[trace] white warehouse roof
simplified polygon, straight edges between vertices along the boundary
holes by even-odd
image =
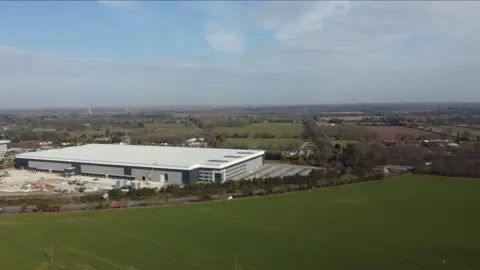
[[[11,142],[8,140],[0,140],[0,145],[5,144],[7,144]]]
[[[155,146],[124,145],[116,144],[89,144],[87,145],[70,147],[18,154],[15,158],[65,162],[72,162],[98,164],[128,166],[133,166],[155,168],[189,170],[201,167],[204,168],[221,169],[246,160],[263,155],[266,151],[254,150],[220,149],[212,148],[199,148],[177,147]]]

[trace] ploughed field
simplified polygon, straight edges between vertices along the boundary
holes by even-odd
[[[49,213],[30,215],[5,215],[0,217],[0,260],[2,269],[131,269],[165,269],[174,270],[197,269],[289,270],[294,269],[436,269],[480,269],[480,181],[426,176],[406,176],[391,180],[363,183],[331,188],[286,194],[282,196],[190,205],[102,211],[95,212]]]

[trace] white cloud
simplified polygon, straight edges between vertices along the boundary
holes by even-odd
[[[246,23],[244,13],[244,2],[226,1],[199,1],[197,2],[189,2],[189,8],[194,10],[195,15],[206,18],[202,25],[203,31],[204,39],[214,50],[222,52],[239,53],[245,52],[245,42],[243,32]]]
[[[154,16],[148,13],[149,10],[147,6],[148,2],[138,1],[126,1],[118,0],[120,1],[112,0],[96,0],[98,4],[104,6],[110,10],[112,15],[118,19],[129,25],[145,26],[145,25],[149,24]]]
[[[275,35],[276,38],[280,40],[291,39],[300,37],[322,29],[326,25],[342,21],[350,9],[351,9],[359,2],[341,1],[336,1],[332,2],[324,1],[320,1],[316,2],[312,2],[311,7],[298,17],[292,21],[285,24],[280,27]]]
[[[214,49],[218,51],[221,51],[239,53],[244,52],[244,42],[242,36],[238,33],[233,32],[225,29],[221,26],[215,24],[209,23],[204,28],[204,33],[206,42]]]
[[[125,1],[107,0],[97,0],[97,1],[99,4],[107,6],[116,8],[129,9],[133,8],[136,4],[137,1]]]
[[[276,55],[268,57],[288,59],[292,66],[300,66],[304,69],[327,68],[348,68],[382,70],[416,69],[425,70],[449,69],[464,65],[480,64],[480,37],[476,33],[480,32],[480,2],[445,1],[441,2],[423,1],[418,2],[408,1],[377,1],[329,2],[325,1],[313,2],[275,2],[268,1],[259,3],[247,11],[252,21],[253,25],[272,32],[276,40]]]

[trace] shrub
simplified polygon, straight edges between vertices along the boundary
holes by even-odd
[[[209,195],[207,194],[202,194],[199,198],[200,201],[210,201],[214,199]]]

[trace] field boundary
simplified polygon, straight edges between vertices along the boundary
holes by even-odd
[[[328,190],[334,188],[345,188],[360,184],[364,184],[373,183],[381,181],[387,181],[398,180],[406,175],[397,175],[388,178],[382,179],[348,183],[339,185],[325,187],[321,187],[309,189],[305,189],[266,195],[260,196],[249,196],[236,198],[232,200],[224,199],[215,199],[208,201],[187,201],[156,204],[151,205],[147,206],[137,207],[109,208],[98,210],[76,210],[66,211],[52,212],[30,213],[5,213],[1,215],[5,215],[52,215],[80,213],[92,212],[93,213],[100,213],[106,211],[136,210],[153,208],[172,207],[186,205],[202,204],[223,203],[227,203],[231,201],[247,200],[260,199],[265,199],[282,196],[298,194],[320,190]]]

